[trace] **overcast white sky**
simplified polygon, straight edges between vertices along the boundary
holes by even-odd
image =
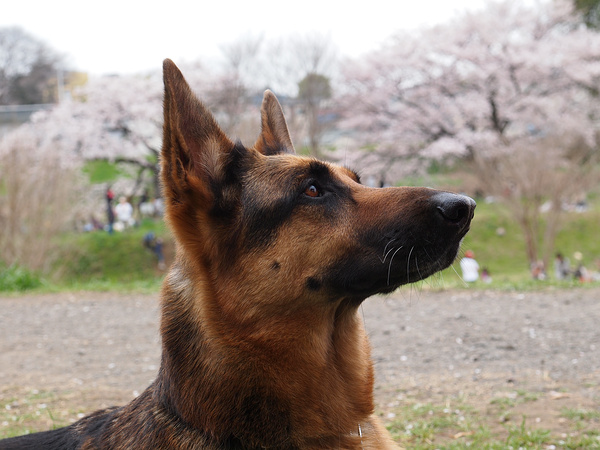
[[[382,41],[397,31],[447,21],[462,11],[481,8],[487,0],[362,0],[357,1],[297,0],[288,1],[256,0],[169,0],[165,1],[145,0],[14,0],[3,2],[0,12],[0,27],[17,25],[46,42],[56,50],[67,55],[73,68],[94,74],[139,72],[161,67],[162,60],[168,56],[177,63],[218,55],[219,44],[231,42],[242,34],[263,35],[268,39],[291,34],[318,31],[330,37],[344,55],[356,56],[368,50],[377,48]]]

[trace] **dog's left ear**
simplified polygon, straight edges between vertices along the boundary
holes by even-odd
[[[172,61],[167,59],[163,64],[164,83],[165,87],[164,106],[163,145],[161,159],[163,186],[166,201],[170,204],[183,204],[191,193],[200,198],[205,205],[209,205],[214,200],[211,186],[219,182],[223,174],[224,162],[234,146],[221,129],[210,111],[197,99],[180,71]]]
[[[295,153],[281,105],[274,94],[269,90],[265,91],[261,109],[261,133],[256,142],[253,148],[266,155],[272,155],[280,153]]]

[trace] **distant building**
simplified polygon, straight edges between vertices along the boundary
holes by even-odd
[[[15,129],[29,120],[32,115],[37,112],[52,109],[57,103],[46,103],[43,104],[5,105],[0,105],[0,139],[9,132]],[[56,99],[60,102],[72,98],[74,90],[85,85],[88,81],[88,76],[86,72],[68,71],[58,71],[57,79],[52,81],[52,90],[56,90],[56,96],[48,100],[52,101]]]
[[[39,104],[37,105],[0,105],[0,139],[9,132],[15,129],[22,124],[28,121],[32,114],[39,111],[51,109],[55,104]]]

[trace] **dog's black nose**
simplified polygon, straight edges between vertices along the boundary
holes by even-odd
[[[469,197],[450,193],[443,192],[435,195],[432,199],[439,213],[446,223],[454,225],[462,229],[468,226],[473,217],[476,204],[474,200]]]

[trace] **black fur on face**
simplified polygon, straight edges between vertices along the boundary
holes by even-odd
[[[343,203],[352,200],[350,189],[334,177],[327,164],[314,160],[303,160],[298,164],[292,164],[276,155],[261,156],[238,143],[230,153],[222,184],[213,186],[216,201],[212,216],[219,220],[223,220],[229,224],[236,222],[235,233],[231,236],[234,241],[243,241],[243,246],[249,250],[267,246],[276,238],[279,228],[290,219],[295,211],[303,208],[310,214],[324,218],[329,221],[335,220]],[[308,188],[315,188],[319,194],[315,197],[310,197],[305,193]]]

